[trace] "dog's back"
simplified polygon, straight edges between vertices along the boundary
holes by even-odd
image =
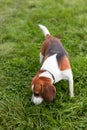
[[[46,39],[43,43],[42,48],[41,46],[41,51],[44,57],[47,56],[53,56],[51,55],[57,54],[56,57],[59,63],[63,57],[63,56],[67,56],[68,57],[67,53],[63,47],[61,42],[56,38],[49,35],[48,36],[47,34]],[[44,48],[44,49],[43,50],[43,48]]]

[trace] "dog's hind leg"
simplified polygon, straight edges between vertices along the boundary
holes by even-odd
[[[43,56],[41,52],[40,53],[40,63],[42,63],[43,59],[44,56]]]
[[[74,97],[74,92],[73,81],[73,77],[72,72],[68,80],[69,81],[69,85],[70,97]]]

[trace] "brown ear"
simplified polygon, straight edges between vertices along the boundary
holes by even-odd
[[[43,97],[45,101],[49,102],[53,100],[56,94],[56,89],[54,85],[49,85],[51,86],[43,86],[42,94],[42,98]]]

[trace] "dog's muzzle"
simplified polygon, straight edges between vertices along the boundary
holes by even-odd
[[[43,99],[44,98],[38,97],[33,94],[31,99],[31,103],[32,102],[36,105],[38,105],[42,103]]]

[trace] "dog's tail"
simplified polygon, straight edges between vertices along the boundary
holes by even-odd
[[[44,25],[39,24],[39,26],[43,32],[46,38],[47,35],[50,35],[50,33],[47,28],[48,27],[42,26]]]

